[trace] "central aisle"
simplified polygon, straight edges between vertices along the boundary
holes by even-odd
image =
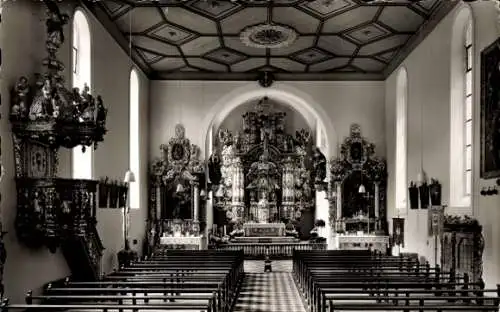
[[[291,260],[285,261],[275,261],[272,263],[273,269],[272,273],[263,273],[264,261],[249,261],[245,260],[245,277],[235,307],[234,312],[306,312],[301,301],[301,297],[293,280],[291,272],[292,268],[292,264]]]

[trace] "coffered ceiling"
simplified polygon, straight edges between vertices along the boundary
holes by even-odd
[[[164,0],[157,1],[131,0],[103,0],[86,5],[128,53],[131,42],[133,59],[153,79],[253,80],[262,71],[272,71],[278,79],[295,80],[383,80],[425,36],[455,5],[456,1],[431,0],[413,1],[400,0],[367,2],[360,0],[312,0],[212,1],[202,0],[186,1]]]

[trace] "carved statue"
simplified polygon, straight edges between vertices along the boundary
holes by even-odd
[[[317,182],[321,182],[325,180],[326,176],[326,158],[318,147],[315,147],[313,153],[313,161],[315,180]]]
[[[249,189],[258,189],[264,191],[268,193],[273,192],[277,189],[281,189],[277,178],[279,174],[276,164],[275,164],[269,160],[268,152],[264,150],[264,152],[260,157],[258,162],[254,162],[251,166],[247,176],[250,182],[251,181],[247,187]]]
[[[30,107],[29,112],[29,119],[34,120],[40,118],[44,118],[52,116],[53,111],[52,103],[53,105],[51,96],[53,91],[52,88],[51,81],[46,79],[42,88],[35,97],[33,103]]]
[[[221,166],[221,162],[219,157],[216,152],[210,156],[208,163],[209,178],[212,184],[216,185],[220,184],[220,183],[222,179]]]
[[[47,40],[47,44],[54,46],[51,48],[57,49],[64,41],[64,35],[63,26],[68,23],[70,17],[66,14],[62,14],[59,9],[57,5],[54,1],[44,0],[44,1],[48,8],[47,13],[48,18],[46,22],[48,36]]]
[[[30,92],[30,88],[27,77],[21,76],[13,91],[12,105],[11,112],[12,115],[16,116],[20,115],[21,117],[25,117],[28,111],[28,107],[29,105],[28,100],[28,96]]]

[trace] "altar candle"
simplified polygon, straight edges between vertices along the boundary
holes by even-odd
[[[226,225],[224,225],[223,228],[223,235],[226,236]]]

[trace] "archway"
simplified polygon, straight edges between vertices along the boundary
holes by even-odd
[[[307,116],[313,116],[316,120],[316,125],[310,125],[312,129],[319,129],[321,134],[324,138],[325,146],[321,146],[322,151],[328,159],[336,153],[337,141],[337,136],[332,123],[323,107],[318,103],[308,94],[298,89],[277,81],[274,85],[268,88],[262,88],[256,83],[251,83],[235,89],[231,92],[220,98],[208,113],[202,124],[200,133],[202,145],[205,151],[205,159],[207,159],[211,150],[211,140],[213,135],[212,130],[213,126],[218,124],[228,116],[233,109],[250,101],[259,99],[265,96],[284,105],[288,105],[301,114],[307,119]]]
[[[208,113],[201,126],[201,146],[204,147],[205,155],[205,159],[209,158],[212,152],[213,139],[216,135],[215,131],[231,112],[240,106],[261,99],[266,96],[271,100],[290,107],[295,111],[303,116],[308,122],[309,126],[315,133],[316,141],[316,145],[320,148],[327,159],[336,154],[337,142],[337,136],[333,126],[326,112],[320,104],[315,101],[310,95],[285,83],[279,82],[268,88],[262,88],[256,83],[247,84],[235,89],[218,100]],[[324,192],[317,192],[316,197],[316,219],[323,219],[327,225],[325,235],[328,240],[329,246],[333,246],[330,241],[329,220],[329,204]],[[213,224],[212,219],[212,205],[211,201],[207,206],[207,229]]]

